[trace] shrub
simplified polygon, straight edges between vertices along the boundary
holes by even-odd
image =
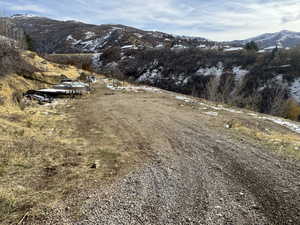
[[[45,55],[42,57],[46,59],[49,61],[60,64],[65,65],[71,65],[84,70],[93,71],[92,60],[92,54],[49,54],[50,55]]]
[[[245,47],[246,50],[249,51],[258,51],[259,49],[257,45],[254,41],[250,41],[252,42],[247,43]]]
[[[292,120],[300,121],[300,107],[299,103],[298,103],[294,100],[293,99],[289,99],[287,103],[287,117]]]

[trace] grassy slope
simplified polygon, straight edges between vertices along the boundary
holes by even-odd
[[[68,190],[67,184],[59,185],[53,185],[51,181],[51,175],[56,170],[52,168],[53,164],[61,164],[72,165],[72,156],[76,156],[74,149],[80,140],[75,139],[64,139],[63,136],[68,136],[72,131],[72,127],[67,128],[63,126],[62,122],[66,120],[65,116],[57,114],[50,108],[42,110],[43,106],[32,105],[22,110],[20,107],[22,93],[29,89],[34,89],[47,87],[58,82],[62,74],[70,78],[78,78],[83,71],[71,66],[62,66],[45,61],[44,59],[31,52],[23,52],[22,57],[27,63],[34,66],[40,72],[34,72],[26,75],[13,73],[13,71],[0,79],[0,95],[1,99],[0,112],[0,224],[14,224],[29,210],[37,205],[47,203],[49,199],[54,199],[62,193]],[[63,175],[68,178],[67,170],[70,166],[66,166],[66,171]],[[51,186],[55,186],[54,190]]]

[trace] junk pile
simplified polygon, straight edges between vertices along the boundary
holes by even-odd
[[[24,95],[25,98],[36,101],[40,104],[51,103],[54,99],[55,98],[64,97],[68,97],[73,98],[76,96],[81,95],[87,93],[91,91],[91,84],[96,82],[96,78],[94,76],[90,76],[85,80],[89,83],[86,83],[78,81],[74,81],[70,79],[62,79],[60,83],[56,85],[55,85],[51,88],[36,90],[31,90],[27,91]]]

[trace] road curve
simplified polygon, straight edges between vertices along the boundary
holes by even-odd
[[[248,139],[235,137],[223,127],[219,126],[224,119],[215,118],[210,115],[201,113],[195,109],[181,103],[170,94],[138,93],[126,93],[104,94],[108,90],[97,93],[84,101],[82,108],[87,111],[78,115],[79,126],[87,125],[87,120],[92,121],[93,127],[105,127],[103,120],[99,121],[99,117],[109,117],[113,123],[107,124],[114,133],[129,148],[138,147],[142,153],[141,163],[138,168],[116,181],[107,188],[98,188],[82,205],[83,218],[73,224],[80,225],[109,224],[200,224],[213,225],[217,224],[238,225],[251,224],[264,225],[293,225],[300,224],[300,167],[298,162],[290,162],[271,152],[258,142]],[[98,137],[90,136],[91,142]]]

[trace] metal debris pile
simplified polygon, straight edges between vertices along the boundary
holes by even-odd
[[[37,90],[31,90],[27,91],[24,95],[25,98],[29,100],[36,101],[40,104],[51,103],[55,98],[66,97],[74,98],[75,96],[79,96],[89,92],[91,91],[91,84],[96,82],[96,77],[94,76],[88,76],[85,82],[78,81],[76,80],[66,79],[62,79],[60,83],[55,85],[54,84],[52,88],[41,89]]]

